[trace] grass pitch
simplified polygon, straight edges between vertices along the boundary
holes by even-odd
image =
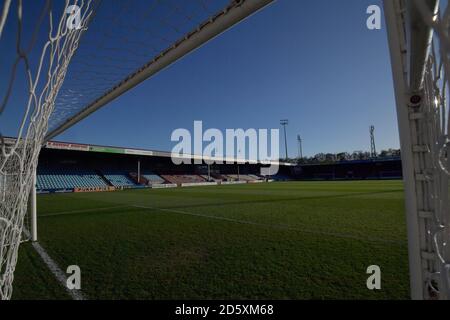
[[[82,270],[82,292],[88,299],[404,299],[409,297],[407,248],[402,185],[400,181],[366,181],[362,182],[299,182],[198,187],[154,190],[130,190],[117,192],[44,195],[38,196],[39,228],[39,242],[64,271],[68,265],[78,265]],[[14,299],[69,299],[64,289],[50,273],[30,244],[21,245],[18,265],[15,276]],[[371,291],[366,288],[366,268],[371,265],[379,265],[381,269],[382,290]]]

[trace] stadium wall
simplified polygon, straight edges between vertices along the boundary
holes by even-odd
[[[302,165],[293,169],[295,178],[299,180],[375,180],[398,179],[402,179],[402,166],[400,158],[390,158],[386,159],[376,159],[338,162],[331,164],[318,164]]]
[[[144,188],[149,187],[162,188],[225,184],[254,183],[269,181],[282,181],[299,180],[306,181],[331,180],[401,179],[401,160],[396,158],[386,159],[375,159],[359,161],[348,161],[329,164],[313,164],[303,165],[281,164],[277,175],[269,177],[263,177],[259,176],[262,164],[256,163],[226,164],[214,164],[209,166],[205,164],[191,164],[173,165],[170,153],[157,151],[86,145],[58,142],[49,142],[43,149],[40,155],[38,170],[38,186],[41,175],[52,173],[71,172],[72,175],[86,175],[85,180],[97,180],[101,185],[64,185],[50,188],[38,187],[38,191],[48,193],[73,192],[91,192],[110,191],[129,188]],[[139,183],[136,180],[138,170],[141,174],[150,173],[164,177],[173,177],[174,181],[167,180],[161,184]],[[145,178],[141,179],[147,182]]]

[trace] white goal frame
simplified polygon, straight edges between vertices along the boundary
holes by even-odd
[[[54,23],[52,10],[49,10],[50,1],[45,2],[45,10],[36,25],[36,30],[32,30],[32,40],[36,39],[42,21],[49,17],[50,30],[56,29],[55,35],[49,32],[49,38],[43,48],[38,48],[41,53],[40,63],[36,75],[31,74],[30,63],[26,63],[26,75],[29,83],[27,111],[19,126],[19,132],[11,147],[12,152],[20,147],[24,157],[19,157],[20,161],[11,162],[11,154],[6,152],[8,146],[3,136],[0,140],[2,166],[16,164],[11,171],[18,177],[16,185],[20,188],[20,193],[5,194],[9,206],[4,205],[0,213],[4,228],[8,233],[4,232],[0,241],[0,299],[10,299],[12,292],[12,285],[18,250],[24,225],[23,221],[26,214],[26,201],[30,201],[28,208],[31,213],[31,226],[27,233],[31,233],[31,239],[37,242],[36,189],[36,174],[38,158],[42,145],[53,137],[61,133],[103,106],[199,47],[270,3],[275,0],[234,0],[223,10],[206,21],[154,57],[149,57],[149,61],[138,70],[131,73],[101,96],[84,107],[51,132],[47,132],[49,118],[54,110],[56,98],[64,80],[70,60],[78,47],[78,43],[82,33],[87,30],[95,9],[91,6],[92,0],[74,0],[77,5],[87,9],[80,18],[80,25],[75,28],[73,22],[77,20],[68,19],[69,0],[65,0],[63,16]],[[22,32],[23,4],[22,0],[18,0],[15,18],[19,25],[16,34],[16,61],[28,59],[29,51],[24,52],[21,47]],[[0,37],[12,3],[11,0],[5,0],[0,15]],[[13,67],[9,85],[0,109],[0,115],[5,107],[13,87],[17,69]],[[45,54],[50,52],[51,61],[46,65],[48,72],[41,72],[45,59]],[[41,79],[47,80],[47,84],[41,87],[36,95],[37,85]],[[31,51],[36,41],[30,41],[32,45],[26,48]],[[28,171],[21,167],[26,162]],[[28,112],[33,104],[34,112]],[[27,123],[28,115],[32,119]],[[33,99],[37,94],[40,99]]]
[[[445,150],[441,140],[448,136],[446,129],[448,121],[447,83],[445,59],[446,54],[440,33],[435,40],[433,29],[441,26],[441,13],[438,0],[383,0],[392,68],[401,150],[408,238],[411,298],[416,300],[427,299],[450,299],[449,282],[450,278],[447,247],[449,214],[448,207],[449,176],[447,171],[440,158]]]
[[[94,112],[126,92],[188,54],[202,46],[209,41],[276,0],[236,0],[221,12],[217,14],[175,43],[164,51],[158,56],[136,71],[126,77],[118,84],[96,100],[87,105],[80,111],[53,130],[51,130],[46,136],[44,141],[48,141],[68,129]]]
[[[67,130],[96,111],[136,86],[155,75],[164,69],[221,34],[232,27],[274,2],[276,0],[237,0],[231,3],[226,8],[192,31],[143,66],[138,70],[130,74],[103,95],[66,120],[60,125],[47,133],[44,139],[44,143]],[[31,237],[33,241],[37,241],[36,184],[36,173],[34,177],[35,182],[30,195],[31,227]]]
[[[392,67],[401,148],[408,236],[408,248],[411,295],[412,299],[450,299],[449,281],[450,265],[444,265],[438,258],[438,253],[427,232],[435,214],[433,204],[435,194],[429,191],[429,184],[434,177],[428,173],[431,166],[429,155],[436,147],[424,143],[424,137],[418,128],[425,120],[425,115],[418,108],[423,100],[424,94],[422,85],[433,33],[431,28],[417,12],[411,10],[411,3],[417,0],[383,0]],[[217,36],[275,0],[236,0],[221,12],[214,16],[155,57],[136,71],[130,74],[112,88],[80,110],[56,128],[42,137],[45,142],[60,134],[105,105]],[[26,190],[27,195],[31,192],[29,199],[31,218],[31,239],[37,242],[36,191],[36,174],[35,170],[31,180],[31,188]],[[438,6],[438,0],[420,0],[432,6]],[[435,283],[439,289],[438,293],[432,290]],[[40,144],[33,149],[39,150]],[[4,297],[9,298],[9,293]]]

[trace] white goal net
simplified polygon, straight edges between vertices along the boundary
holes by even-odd
[[[4,0],[0,8],[0,107],[0,230],[0,299],[11,299],[13,278],[20,241],[28,237],[27,226],[27,204],[30,192],[34,187],[39,152],[44,143],[125,92],[202,45],[271,2],[273,0],[194,0],[190,1],[172,0],[61,0],[57,1],[45,0]],[[14,139],[6,139],[9,134]]]
[[[40,149],[45,141],[56,136],[111,101],[268,4],[273,0],[107,0],[32,0],[3,0],[0,10],[0,146],[0,299],[11,299],[15,267],[20,242],[29,236],[27,225],[27,205],[34,181]],[[450,8],[447,1],[429,0],[384,0],[395,87],[405,187],[412,297],[416,299],[450,299],[450,214],[449,199],[450,151],[449,93],[450,59]],[[5,139],[9,134],[15,139]]]
[[[111,101],[268,4],[273,0],[107,0],[32,0],[3,0],[0,11],[0,147],[0,299],[10,299],[20,241],[29,237],[27,225],[27,205],[34,181],[40,149],[44,142],[56,136]],[[429,0],[384,0],[384,4],[395,87],[405,187],[412,297],[416,299],[450,299],[450,214],[449,199],[450,151],[449,91],[450,61],[450,8],[447,1]],[[15,139],[5,139],[8,134]]]
[[[54,108],[54,103],[67,71],[68,65],[77,48],[81,34],[85,31],[92,12],[90,0],[73,2],[76,7],[71,7],[68,0],[57,10],[51,6],[51,1],[44,2],[41,8],[39,17],[32,22],[25,20],[30,17],[22,0],[15,1],[5,0],[0,11],[0,39],[2,43],[2,62],[9,57],[11,62],[9,70],[2,70],[7,76],[0,98],[0,114],[4,114],[7,108],[15,108],[20,117],[15,139],[7,143],[4,137],[0,135],[0,161],[1,195],[3,199],[0,205],[0,299],[9,299],[12,294],[12,286],[19,245],[22,239],[23,224],[27,209],[28,196],[32,187],[34,173],[35,173],[40,149],[47,131],[49,117]],[[20,94],[26,97],[22,108],[15,106],[14,91],[21,86],[27,88]],[[79,20],[70,20],[67,12],[72,12],[76,8],[80,9]],[[11,43],[15,51],[7,52],[6,45]],[[39,39],[42,34],[46,34],[45,40]],[[10,27],[15,27],[14,31],[5,31]],[[31,34],[24,30],[32,30]]]

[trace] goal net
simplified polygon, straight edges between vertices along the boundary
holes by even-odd
[[[58,1],[44,0],[22,1],[3,0],[0,14],[0,115],[0,299],[10,299],[19,244],[29,237],[27,206],[34,181],[40,149],[44,142],[58,135],[116,98],[268,4],[273,0],[194,0],[190,1],[162,0],[70,0]],[[450,140],[449,104],[448,100],[450,65],[450,40],[449,36],[450,8],[447,1],[427,0],[384,0],[384,4],[395,87],[405,187],[412,297],[416,299],[450,299],[450,215],[449,208]],[[5,139],[8,134],[15,139]]]
[[[411,283],[411,294],[413,299],[450,299],[450,293],[450,211],[449,203],[450,145],[449,99],[450,53],[449,29],[450,25],[450,8],[447,1],[427,0],[385,0],[384,5],[391,56],[396,97],[405,187]]]
[[[2,200],[0,206],[0,299],[10,299],[12,292],[13,277],[20,241],[29,237],[27,206],[30,191],[34,190],[34,181],[40,149],[43,144],[106,104],[210,40],[271,2],[273,0],[194,0],[190,1],[170,0],[107,0],[70,0],[58,1],[44,0],[22,1],[4,0],[0,12],[0,107],[0,196]],[[9,134],[14,139],[6,139]]]
[[[19,245],[22,239],[23,226],[27,209],[27,203],[37,165],[39,152],[47,130],[48,120],[54,108],[54,103],[67,71],[68,65],[78,45],[81,34],[85,31],[92,12],[91,1],[75,1],[73,7],[69,6],[69,1],[64,2],[59,9],[53,8],[50,1],[41,2],[40,15],[32,21],[27,20],[30,16],[22,1],[4,0],[0,15],[0,33],[2,60],[11,62],[6,69],[3,63],[0,74],[7,74],[7,78],[1,78],[0,115],[4,115],[8,110],[13,108],[18,121],[15,139],[6,141],[4,136],[0,135],[0,195],[2,199],[0,206],[0,299],[10,299],[12,292],[12,285]],[[72,12],[76,7],[81,12],[77,20],[71,20],[67,12]],[[2,129],[7,128],[7,124],[2,123]],[[15,104],[23,102],[22,108]],[[24,30],[32,30],[31,34]]]

